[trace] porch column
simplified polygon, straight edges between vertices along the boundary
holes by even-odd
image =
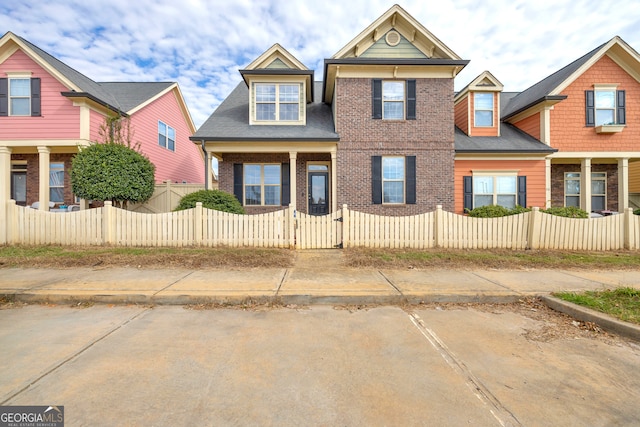
[[[627,158],[618,159],[618,212],[624,212],[628,208],[629,200],[629,167],[628,169],[629,159]]]
[[[591,212],[591,197],[592,193],[591,188],[591,158],[586,158],[581,160],[581,178],[580,182],[581,188],[581,209],[582,209],[589,213]]]
[[[336,212],[338,210],[337,189],[337,153],[334,149],[331,152],[331,188],[332,212]]]
[[[297,172],[296,174],[297,166],[297,152],[289,152],[290,160],[290,176],[289,180],[290,184],[290,204],[293,209],[297,211]]]
[[[546,157],[545,162],[545,209],[549,209],[551,206],[551,196],[552,183],[551,172],[551,159]]]
[[[3,244],[7,242],[7,226],[8,228],[7,219],[8,221],[7,212],[7,201],[11,198],[10,189],[11,167],[11,147],[0,147],[0,243]]]
[[[47,211],[49,210],[50,193],[49,189],[50,161],[50,147],[42,146],[38,146],[37,148],[39,156],[39,209]]]

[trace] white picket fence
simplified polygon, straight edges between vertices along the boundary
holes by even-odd
[[[109,201],[101,208],[66,213],[41,211],[17,206],[14,201],[8,201],[4,220],[0,220],[0,243],[35,245],[102,245],[152,247],[208,246],[294,248],[302,249],[344,247],[394,248],[511,249],[544,249],[598,251],[627,249],[640,250],[640,216],[633,215],[630,208],[622,214],[590,219],[569,219],[545,214],[534,208],[531,212],[500,218],[472,218],[447,212],[438,207],[436,211],[413,216],[395,217],[374,215],[349,210],[345,204],[341,210],[325,216],[312,216],[296,212],[290,207],[279,211],[256,215],[237,215],[206,209],[200,204],[195,208],[177,212],[154,214],[140,213],[114,208]]]

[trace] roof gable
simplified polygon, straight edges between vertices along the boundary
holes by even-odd
[[[362,53],[361,57],[366,58],[417,58],[426,59],[427,56],[394,29],[391,29],[382,37],[365,51]]]
[[[484,71],[473,80],[465,87],[456,94],[454,101],[458,101],[464,97],[467,93],[472,92],[500,92],[503,90],[503,86],[501,82],[494,76],[488,71]]]
[[[394,30],[427,58],[448,59],[460,60],[461,58],[450,49],[403,9],[397,3],[370,25],[334,55],[331,59],[343,59],[360,57],[379,41],[384,40],[391,30]]]
[[[572,83],[605,55],[608,56],[634,78],[640,82],[640,55],[618,36],[601,45],[517,95],[505,107],[502,118],[506,120],[526,111],[530,108],[543,102],[560,102],[563,98],[562,91]]]
[[[285,68],[297,70],[308,70],[308,68],[279,44],[277,42],[247,66],[244,70],[252,70],[272,68]]]

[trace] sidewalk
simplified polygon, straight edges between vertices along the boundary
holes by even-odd
[[[342,264],[342,251],[318,250],[297,252],[293,268],[177,270],[173,269],[104,268],[51,269],[21,268],[0,269],[0,295],[24,302],[70,303],[88,301],[118,304],[186,304],[209,303],[236,304],[251,300],[257,302],[277,301],[283,304],[386,304],[432,302],[511,302],[526,296],[544,296],[557,291],[575,291],[594,290],[624,286],[640,288],[640,271],[626,271],[500,270],[400,270],[347,268]]]

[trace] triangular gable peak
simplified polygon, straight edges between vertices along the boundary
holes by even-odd
[[[503,86],[501,82],[494,76],[488,71],[484,71],[472,81],[455,96],[454,102],[461,100],[466,95],[470,92],[500,92],[503,90]]]
[[[306,102],[313,102],[313,84],[314,74],[313,70],[309,70],[306,66],[280,45],[277,43],[270,48],[253,61],[244,69],[239,70],[248,88],[251,80],[267,78],[271,80],[285,77],[302,76],[305,82]]]
[[[640,82],[640,55],[622,39],[617,35],[608,42],[586,62],[550,92],[549,95],[560,95],[561,92],[604,56],[607,55],[617,64],[637,81]]]
[[[550,107],[566,98],[561,93],[590,68],[606,55],[637,81],[640,82],[640,55],[617,35],[604,44],[546,78],[527,89],[513,99],[506,108],[503,119],[512,123],[525,118],[540,111],[543,107]]]
[[[20,50],[62,84],[70,90],[81,92],[81,89],[57,70],[47,61],[22,41],[22,39],[11,32],[7,32],[0,40],[0,63],[2,63],[10,57],[17,51]]]
[[[247,70],[251,70],[275,68],[285,68],[302,71],[303,70],[308,71],[308,68],[280,45],[276,43],[247,66],[243,71]]]
[[[370,25],[355,38],[334,55],[330,59],[343,59],[360,57],[381,40],[391,47],[402,41],[396,34],[408,42],[427,58],[460,60],[461,58],[450,49],[403,9],[398,5],[394,5],[379,18]]]

